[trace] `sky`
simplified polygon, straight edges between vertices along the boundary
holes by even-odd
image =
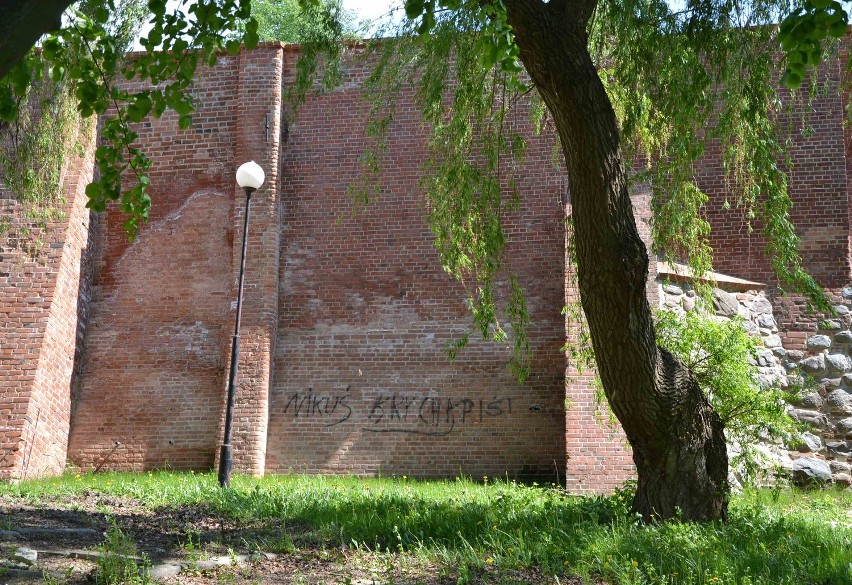
[[[347,10],[353,10],[357,13],[356,22],[371,21],[376,19],[385,15],[390,11],[392,7],[401,7],[403,0],[342,0],[343,7]],[[167,10],[172,11],[179,5],[181,0],[168,0],[167,5]],[[151,26],[146,23],[142,28],[140,38],[146,35]],[[141,50],[142,48],[137,39],[133,47],[134,50]],[[367,27],[368,31],[375,27]]]
[[[342,0],[343,7],[348,10],[355,10],[358,15],[358,20],[372,20],[385,14],[395,5],[401,5],[401,0],[398,2],[394,0]]]

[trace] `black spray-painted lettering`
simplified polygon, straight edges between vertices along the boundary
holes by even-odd
[[[316,417],[332,419],[325,426],[334,426],[342,423],[350,418],[352,414],[352,407],[348,404],[350,385],[342,393],[331,395],[316,394],[311,387],[304,393],[296,392],[291,395],[284,409],[284,415],[292,412],[293,418],[308,417]]]
[[[381,392],[367,401],[366,420],[371,424],[361,430],[380,433],[404,433],[434,436],[446,436],[463,425],[482,423],[489,419],[512,414],[512,397],[493,397],[488,399],[457,398],[442,396],[426,396],[408,393],[402,394]],[[325,426],[334,426],[349,420],[353,414],[353,408],[349,403],[351,387],[347,387],[342,393],[332,394],[319,393],[310,388],[305,392],[296,392],[291,395],[284,409],[284,414],[291,414],[295,418],[325,418],[330,420]]]
[[[363,429],[370,432],[389,432],[423,434],[433,436],[444,436],[456,429],[458,425],[483,422],[487,419],[512,413],[512,399],[508,397],[501,398],[495,397],[490,400],[426,396],[418,398],[407,395],[380,394],[374,398],[368,418],[374,425]],[[397,423],[410,423],[402,427]]]

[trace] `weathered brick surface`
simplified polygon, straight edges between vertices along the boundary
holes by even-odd
[[[85,208],[86,198],[84,188],[92,178],[94,141],[93,125],[85,124],[71,140],[79,141],[84,154],[70,157],[62,171],[61,188],[64,201],[59,203],[60,216],[42,226],[39,221],[27,217],[25,207],[17,203],[8,192],[0,191],[0,212],[5,228],[0,240],[0,311],[2,318],[0,325],[0,478],[29,478],[60,472],[65,466],[71,413],[72,375],[76,367],[78,342],[85,329],[90,272],[89,239],[90,212]]]
[[[235,119],[236,165],[254,159],[265,171],[265,183],[252,197],[247,254],[244,300],[241,324],[241,348],[232,442],[235,447],[233,456],[235,468],[263,475],[266,461],[267,429],[269,418],[269,395],[272,378],[278,323],[279,267],[281,227],[281,194],[279,180],[279,148],[281,131],[283,51],[280,45],[272,44],[240,55],[238,106]],[[240,202],[233,219],[233,231],[236,236],[232,252],[232,281],[231,298],[236,298],[245,207],[245,193],[237,187],[235,197]],[[228,313],[228,322],[233,323],[236,310]],[[230,366],[230,352],[225,365]]]
[[[556,478],[564,475],[564,358],[558,348],[563,344],[563,275],[562,174],[553,166],[551,139],[533,141],[519,176],[527,178],[522,184],[523,210],[510,218],[508,264],[528,292],[528,303],[533,323],[533,374],[525,385],[518,385],[507,370],[508,348],[475,339],[451,365],[443,348],[470,328],[470,317],[464,305],[465,290],[440,270],[417,183],[425,156],[425,134],[409,94],[404,94],[391,133],[378,196],[365,209],[356,212],[346,187],[359,176],[368,106],[362,101],[359,84],[367,73],[363,65],[352,64],[341,88],[327,95],[310,98],[289,126],[287,143],[282,145],[282,201],[284,213],[281,247],[279,328],[271,399],[267,471],[351,472],[359,474],[404,474],[424,476],[503,475]],[[286,76],[291,79],[296,54],[288,53]]]
[[[141,228],[138,238],[129,244],[122,228],[123,216],[112,208],[103,214],[99,238],[90,329],[86,338],[79,396],[76,402],[69,457],[75,463],[88,469],[101,463],[117,441],[122,444],[111,456],[106,468],[141,469],[166,466],[200,469],[211,468],[216,447],[224,382],[224,364],[229,342],[235,203],[234,177],[240,57],[222,57],[214,71],[201,66],[193,92],[198,108],[191,131],[179,131],[174,113],[142,124],[138,130],[147,153],[152,159],[150,194],[154,202],[149,223]]]

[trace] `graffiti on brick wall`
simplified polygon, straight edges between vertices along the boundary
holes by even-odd
[[[299,392],[291,394],[284,410],[284,414],[291,414],[295,418],[320,418],[326,420],[326,426],[335,426],[348,420],[352,415],[352,409],[348,402],[349,398],[350,386],[347,386],[342,392],[330,394],[320,394],[310,388],[304,393]]]
[[[401,394],[380,394],[374,398],[367,418],[371,425],[362,429],[369,432],[408,433],[441,436],[449,434],[461,425],[481,423],[490,418],[511,414],[512,399],[507,397],[501,398],[494,397],[490,400]]]
[[[329,428],[353,419],[362,424],[362,431],[378,433],[403,433],[433,436],[445,436],[465,425],[480,424],[492,419],[512,414],[512,397],[494,397],[488,399],[433,396],[414,393],[380,393],[373,397],[364,399],[360,408],[354,408],[350,394],[351,385],[339,392],[322,393],[310,388],[306,391],[289,394],[283,413],[297,419],[308,419],[321,420]]]

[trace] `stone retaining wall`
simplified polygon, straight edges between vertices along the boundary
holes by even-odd
[[[743,319],[743,326],[750,334],[760,337],[764,346],[756,355],[759,382],[762,387],[801,385],[803,389],[799,400],[789,406],[789,413],[794,419],[810,424],[812,428],[801,435],[801,443],[795,451],[786,451],[773,444],[766,445],[765,451],[777,464],[791,472],[805,466],[830,474],[836,484],[852,486],[849,461],[852,457],[852,353],[852,286],[844,290],[844,302],[835,306],[837,316],[824,322],[820,332],[807,338],[804,350],[785,348],[773,311],[773,305],[764,289],[758,286],[751,287],[741,284],[721,283],[712,292],[715,313],[720,318],[728,319],[739,316]],[[691,311],[696,309],[696,294],[689,282],[674,282],[663,275],[660,281],[660,307],[680,311]]]

